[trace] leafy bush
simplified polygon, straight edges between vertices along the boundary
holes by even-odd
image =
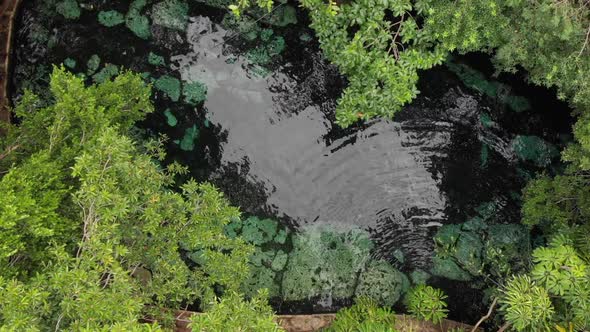
[[[503,290],[503,294],[500,301],[501,305],[500,309],[503,313],[506,320],[518,331],[523,331],[528,330],[533,331],[548,330],[550,321],[554,313],[554,309],[546,289],[537,285],[529,276],[517,276],[508,281],[508,282]]]
[[[564,326],[572,324],[579,330],[589,329],[590,325],[590,274],[587,263],[580,257],[567,236],[558,236],[546,247],[540,247],[533,252],[533,268],[529,275],[515,277],[506,284],[502,299],[503,305],[502,309],[505,313],[506,320],[514,325],[517,330],[535,329],[556,324]]]
[[[430,321],[435,324],[440,323],[443,319],[447,317],[448,310],[446,309],[447,305],[445,301],[447,297],[440,289],[436,289],[430,286],[424,285],[419,285],[409,290],[406,299],[406,305],[409,312],[414,316],[422,320]]]
[[[204,314],[192,315],[190,326],[194,332],[233,332],[237,331],[248,332],[273,332],[284,331],[274,320],[274,314],[267,302],[268,293],[261,291],[249,301],[244,301],[238,293],[232,292],[223,297],[211,303]]]
[[[1,165],[5,174],[0,181],[3,192],[0,208],[0,330],[62,330],[85,331],[114,330],[155,330],[151,325],[139,323],[146,316],[162,320],[166,315],[162,308],[178,308],[181,303],[210,302],[215,296],[215,288],[236,292],[247,274],[247,264],[252,248],[240,239],[225,236],[224,229],[229,220],[239,216],[238,209],[230,206],[221,193],[210,184],[190,181],[173,190],[174,176],[187,171],[176,163],[163,170],[155,161],[163,159],[162,140],[149,141],[140,146],[125,135],[134,123],[154,110],[149,100],[150,90],[139,76],[126,72],[99,85],[86,87],[81,79],[56,67],[51,77],[51,91],[55,99],[48,107],[37,107],[38,99],[28,92],[14,111],[20,119],[19,126],[8,127],[2,146],[8,151]],[[201,251],[201,264],[186,264],[183,252]]]
[[[355,304],[351,307],[342,309],[337,312],[335,320],[329,328],[325,329],[326,332],[362,332],[367,331],[396,332],[394,326],[396,319],[395,314],[388,308],[379,307],[377,303],[369,298],[361,298],[357,299]]]

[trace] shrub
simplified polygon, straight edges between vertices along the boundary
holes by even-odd
[[[406,297],[406,303],[408,310],[411,314],[419,319],[429,321],[435,324],[441,323],[443,319],[447,317],[448,310],[446,309],[447,305],[445,301],[447,297],[440,289],[436,289],[430,286],[424,285],[418,285],[409,291]]]
[[[394,326],[396,318],[393,312],[387,308],[379,307],[377,303],[371,299],[362,297],[357,299],[355,304],[352,307],[339,310],[336,314],[336,318],[330,327],[326,329],[326,332],[345,332],[368,331],[391,332],[396,332]]]
[[[243,300],[242,296],[234,292],[228,294],[222,298],[210,303],[204,314],[192,316],[190,326],[192,330],[196,332],[233,332],[237,331],[246,332],[273,332],[284,331],[274,320],[274,314],[271,307],[267,303],[268,294],[264,291],[260,291],[255,297],[248,301]]]

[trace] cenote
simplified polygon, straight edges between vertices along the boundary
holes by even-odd
[[[247,22],[238,22],[221,6],[192,1],[180,9],[160,8],[157,1],[134,1],[138,17],[148,18],[149,26],[135,26],[133,32],[115,12],[125,14],[131,10],[127,1],[86,1],[77,20],[53,14],[49,0],[25,1],[17,23],[12,79],[13,101],[18,101],[25,88],[43,93],[53,64],[62,64],[91,83],[105,81],[125,69],[139,72],[153,86],[156,111],[137,127],[135,136],[145,138],[166,135],[167,162],[178,161],[191,169],[188,177],[213,183],[244,213],[242,226],[228,225],[228,232],[258,246],[251,260],[251,276],[242,289],[247,296],[259,288],[269,288],[274,309],[281,313],[307,313],[330,312],[351,304],[354,296],[377,295],[385,305],[395,305],[410,285],[426,279],[447,293],[451,318],[471,322],[486,309],[482,299],[486,294],[478,268],[488,263],[481,253],[493,245],[513,253],[515,264],[536,242],[520,224],[521,191],[527,180],[542,171],[552,174],[561,168],[558,152],[572,139],[568,105],[557,100],[555,92],[526,84],[520,73],[494,76],[488,57],[482,54],[454,55],[445,64],[420,73],[419,96],[392,119],[369,120],[344,129],[334,124],[336,102],[348,83],[335,66],[324,59],[306,13],[294,4],[284,4],[270,15],[246,16]],[[436,248],[445,251],[451,230],[463,234],[457,250],[440,259],[432,259]],[[199,261],[199,253],[186,253],[187,260]],[[460,260],[467,265],[460,267],[455,263]]]

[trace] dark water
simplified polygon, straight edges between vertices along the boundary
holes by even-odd
[[[550,91],[528,87],[516,76],[501,77],[517,93],[531,98],[532,110],[521,113],[511,112],[503,103],[466,88],[452,72],[442,67],[421,73],[419,97],[392,120],[378,119],[344,130],[334,125],[334,111],[337,99],[347,81],[322,56],[315,41],[302,41],[301,33],[312,33],[305,27],[305,16],[300,26],[274,30],[286,39],[286,51],[269,65],[270,73],[266,78],[256,74],[243,52],[245,46],[235,34],[220,25],[223,12],[203,5],[192,5],[188,27],[184,33],[155,26],[151,27],[154,38],[146,42],[137,38],[123,26],[105,28],[96,23],[96,12],[84,11],[80,21],[70,22],[57,17],[51,23],[41,22],[36,1],[26,2],[20,18],[13,81],[16,100],[23,86],[43,86],[49,63],[59,63],[69,56],[82,65],[95,52],[104,60],[139,72],[151,71],[152,75],[169,74],[185,82],[196,80],[205,83],[208,89],[206,102],[198,107],[170,102],[159,93],[154,96],[158,111],[142,125],[146,135],[164,132],[173,140],[181,139],[185,129],[196,125],[201,132],[194,151],[183,151],[173,143],[168,144],[171,158],[187,164],[197,179],[211,181],[221,188],[233,203],[249,214],[277,218],[294,229],[325,223],[336,229],[358,227],[368,230],[378,245],[375,255],[386,258],[404,270],[428,269],[433,247],[432,237],[440,225],[463,222],[475,214],[475,208],[486,201],[498,204],[497,219],[506,222],[517,222],[519,218],[518,196],[526,178],[523,174],[539,171],[532,164],[519,161],[509,143],[517,135],[537,135],[559,146],[567,139],[570,123],[566,105],[557,102]],[[466,306],[480,294],[457,289],[458,283],[440,285],[450,291],[451,306]],[[30,40],[30,31],[45,25],[53,39],[54,47]],[[146,60],[149,50],[164,55],[169,65],[164,68],[148,67]],[[166,125],[163,110],[172,109],[180,122],[175,128]],[[489,129],[479,120],[486,113],[497,124]],[[393,252],[399,249],[405,254],[403,263],[393,257]],[[467,57],[460,61],[480,63],[483,59]],[[40,79],[29,81],[34,72]]]

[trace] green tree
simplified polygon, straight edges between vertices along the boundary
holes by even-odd
[[[139,323],[140,318],[148,316],[164,322],[164,308],[174,309],[199,300],[206,303],[215,297],[214,289],[236,291],[247,272],[247,262],[252,249],[240,239],[229,239],[224,234],[224,226],[239,214],[211,184],[190,181],[175,189],[174,175],[186,171],[176,163],[164,169],[157,162],[165,157],[160,139],[141,146],[125,135],[133,124],[153,109],[149,100],[150,90],[137,75],[127,73],[98,85],[86,87],[80,79],[56,67],[50,79],[54,102],[46,107],[36,107],[37,99],[28,92],[16,110],[21,122],[20,126],[11,128],[3,146],[13,150],[5,155],[12,165],[0,183],[7,194],[1,198],[0,225],[0,330],[56,330],[95,331],[106,330],[135,331],[158,330],[157,326]],[[183,251],[201,251],[202,263],[188,265],[183,258]]]

